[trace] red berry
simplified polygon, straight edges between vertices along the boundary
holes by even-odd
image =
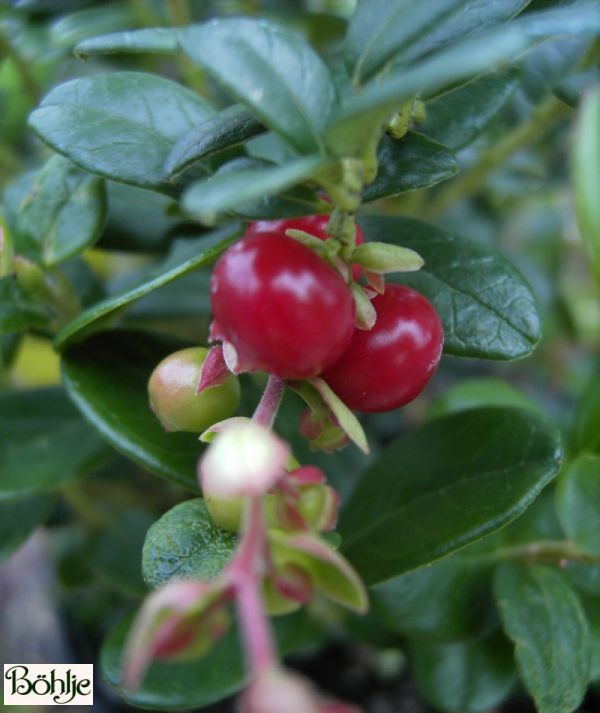
[[[327,227],[330,216],[326,215],[313,215],[285,220],[264,220],[251,223],[246,230],[245,235],[246,237],[257,234],[261,234],[266,232],[284,235],[286,230],[291,229],[303,231],[312,235],[321,240],[325,240],[330,237],[327,233]],[[362,229],[357,224],[356,229],[356,245],[364,244],[364,235]],[[356,281],[360,280],[361,270],[360,265],[353,265],[353,276]]]
[[[214,316],[225,339],[235,347],[241,365],[248,370],[262,370],[289,379],[301,379],[316,375],[339,358],[349,343],[354,329],[355,309],[351,292],[338,273],[307,247],[285,235],[266,233],[246,236],[222,255],[214,269],[211,279],[211,299]]]
[[[322,377],[350,409],[365,412],[383,412],[403,406],[415,398],[424,388],[436,370],[441,356],[443,344],[443,327],[434,306],[421,294],[405,286],[394,284],[388,284],[384,295],[377,295],[372,302],[377,314],[377,321],[370,331],[355,330],[352,340],[340,360],[323,373]]]

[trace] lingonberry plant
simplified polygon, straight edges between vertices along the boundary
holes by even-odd
[[[596,0],[279,0],[86,2],[23,0],[0,8],[0,425],[0,599],[19,589],[23,577],[40,576],[44,607],[65,613],[54,648],[37,642],[29,598],[16,596],[2,610],[23,612],[0,622],[0,650],[6,660],[27,660],[32,651],[50,651],[48,663],[92,660],[98,664],[97,699],[108,710],[136,707],[272,713],[343,713],[433,709],[453,713],[535,708],[542,713],[568,713],[597,706],[600,674],[600,382],[598,375],[600,242],[600,7]]]

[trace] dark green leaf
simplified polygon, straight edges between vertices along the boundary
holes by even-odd
[[[181,31],[180,40],[183,48],[193,60],[222,85],[231,96],[249,107],[268,127],[281,134],[294,147],[305,154],[323,150],[322,133],[335,102],[335,92],[329,71],[320,58],[302,38],[293,33],[262,21],[236,18],[215,21]]]
[[[590,644],[588,626],[581,604],[563,575],[555,569],[544,566],[526,566],[518,564],[506,564],[498,568],[494,583],[497,601],[506,634],[514,641],[517,662],[524,685],[535,699],[537,710],[541,713],[571,713],[577,708],[585,693],[588,679],[590,662]]]
[[[600,452],[600,372],[598,372],[587,386],[581,395],[579,401],[573,429],[573,447],[576,452],[587,451]]]
[[[412,0],[359,0],[347,32],[345,44],[345,55],[347,64],[355,84],[361,83],[383,68],[388,61],[401,50],[443,23],[458,8],[464,11],[465,0],[430,0],[425,3]]]
[[[600,555],[600,456],[588,455],[582,455],[574,461],[561,473],[556,494],[556,504],[558,516],[566,534],[582,551],[594,555]]]
[[[52,495],[41,495],[37,497],[0,499],[0,562],[10,556],[30,535],[37,527],[43,524],[50,514],[55,500]]]
[[[370,468],[352,495],[338,527],[343,537],[342,550],[368,584],[376,584],[433,561],[500,528],[525,510],[557,472],[561,455],[559,436],[536,415],[519,409],[490,407],[467,411],[441,418],[396,439]]]
[[[370,590],[370,598],[373,609],[386,628],[410,638],[441,642],[454,641],[473,637],[488,631],[495,622],[492,605],[491,588],[489,581],[492,565],[470,560],[468,555],[477,544],[460,553],[443,559],[430,566],[406,573]]]
[[[209,580],[218,576],[231,557],[235,548],[237,539],[235,535],[217,527],[213,522],[202,499],[194,499],[181,503],[170,510],[153,525],[148,532],[144,546],[142,567],[144,579],[150,587],[155,588],[165,583],[172,578],[195,578]]]
[[[600,82],[600,66],[596,68],[576,73],[560,81],[554,88],[554,92],[559,99],[573,107],[577,106],[586,92],[591,89],[591,87]]]
[[[61,389],[34,389],[36,390],[7,392],[0,397],[0,422],[2,429],[2,438],[0,442],[0,498],[8,498],[50,491],[90,472],[99,466],[109,454],[109,450],[93,430],[82,421],[80,416]]]
[[[65,327],[56,338],[56,346],[61,349],[76,339],[81,339],[84,335],[101,326],[100,320],[104,320],[125,306],[170,282],[214,261],[241,231],[239,226],[235,225],[215,231],[195,240],[182,240],[175,243],[169,256],[157,266],[137,280],[135,285],[129,287],[122,292],[99,302],[83,312]]]
[[[128,702],[138,707],[162,710],[186,709],[203,707],[237,692],[247,682],[238,632],[234,628],[203,658],[187,663],[154,663],[150,668],[141,687],[135,692],[123,690],[120,685],[122,655],[131,619],[125,619],[115,627],[103,644],[100,660],[100,665],[105,680]],[[302,613],[277,618],[273,624],[279,649],[284,655],[315,641],[320,635],[314,624]]]
[[[584,608],[590,631],[591,656],[589,677],[591,682],[598,682],[600,679],[600,599],[579,594],[579,597]]]
[[[175,145],[167,158],[165,169],[167,173],[171,174],[179,172],[193,162],[200,160],[220,151],[236,146],[264,132],[265,128],[242,105],[234,105],[207,120],[183,136]]]
[[[417,133],[411,132],[399,141],[385,136],[378,147],[378,172],[375,181],[364,188],[363,197],[366,202],[387,196],[400,194],[412,190],[434,185],[453,176],[459,170],[454,156],[446,147]]]
[[[257,161],[252,159],[241,159],[228,163],[214,176],[191,185],[184,194],[182,200],[183,208],[190,214],[204,219],[209,222],[219,213],[233,210],[238,206],[257,200],[262,196],[269,196],[283,191],[314,176],[329,164],[330,160],[321,156],[312,156],[297,159],[280,166]]]
[[[197,490],[195,469],[201,446],[194,434],[165,432],[149,407],[147,391],[148,378],[156,365],[168,354],[177,348],[151,336],[140,333],[115,331],[96,335],[66,351],[62,361],[63,380],[71,398],[85,417],[114,448],[151,471],[192,490]]]
[[[461,40],[416,62],[408,68],[401,66],[347,101],[342,110],[333,116],[326,133],[327,146],[337,155],[355,155],[361,152],[377,126],[382,125],[410,98],[418,94],[427,98],[459,82],[467,80],[512,60],[547,36],[567,34],[593,35],[600,30],[600,8],[593,2],[529,15],[521,21],[516,21]],[[458,37],[463,35],[462,29],[458,28]]]
[[[510,646],[504,637],[498,634],[474,641],[442,645],[420,643],[412,643],[410,647],[410,659],[417,684],[427,700],[437,709],[449,713],[478,713],[496,708],[509,694],[516,681],[512,653]]]
[[[594,271],[600,281],[600,202],[598,198],[598,189],[600,185],[600,85],[586,96],[581,107],[576,134],[572,165],[575,204],[578,226],[589,253]]]
[[[426,122],[419,127],[424,134],[454,150],[458,150],[469,144],[483,132],[506,104],[514,92],[518,84],[518,75],[513,71],[506,71],[484,76],[457,89],[427,103],[426,108]]]
[[[427,413],[429,419],[482,406],[510,406],[528,409],[538,410],[536,404],[523,393],[507,382],[497,378],[486,377],[467,379],[459,382],[430,404]]]
[[[110,179],[149,188],[165,188],[168,177],[164,170],[164,164],[170,151],[179,138],[195,126],[213,115],[214,111],[200,97],[176,83],[155,75],[133,72],[120,72],[111,74],[99,74],[72,80],[53,89],[30,116],[30,125],[41,138],[54,149],[85,169]]]
[[[32,327],[41,328],[47,325],[50,316],[43,302],[34,298],[26,292],[13,276],[8,276],[0,279],[0,333],[8,333],[20,331]]]
[[[105,214],[105,193],[103,181],[80,170],[62,156],[53,156],[37,174],[27,174],[24,179],[16,182],[5,192],[5,202],[12,235],[17,252],[34,261],[50,266],[55,265],[82,251],[97,239],[103,226]]]
[[[100,576],[118,589],[133,595],[144,595],[147,591],[142,575],[142,550],[146,534],[155,518],[147,511],[135,508],[118,508],[115,503],[111,503],[110,515],[106,524],[99,533],[94,543],[91,565]]]
[[[121,31],[86,39],[75,46],[74,52],[79,58],[84,59],[91,55],[98,55],[122,53],[145,53],[174,54],[179,48],[177,30],[173,28],[145,28],[131,31]]]
[[[516,359],[530,354],[541,335],[541,323],[534,297],[529,286],[519,272],[502,256],[486,246],[449,233],[433,225],[406,218],[375,216],[367,216],[359,220],[368,239],[396,244],[415,250],[423,257],[426,265],[418,272],[392,276],[390,280],[409,285],[426,295],[435,304],[444,325],[446,354],[493,359]]]

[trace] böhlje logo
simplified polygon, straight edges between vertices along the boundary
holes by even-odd
[[[93,705],[93,664],[4,664],[4,705]]]

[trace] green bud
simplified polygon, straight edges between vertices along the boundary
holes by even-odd
[[[387,243],[372,241],[357,246],[352,255],[352,261],[359,263],[366,271],[383,274],[396,272],[417,271],[425,264],[423,258],[416,252],[410,249]]]

